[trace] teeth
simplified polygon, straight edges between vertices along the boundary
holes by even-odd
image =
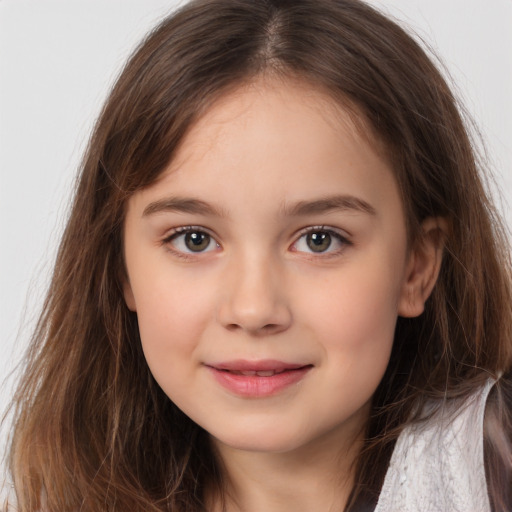
[[[268,377],[273,376],[276,372],[272,370],[268,370],[270,371],[260,371],[256,372],[257,375],[261,377]]]
[[[268,370],[264,371],[232,371],[232,373],[236,375],[249,376],[270,377],[276,374],[277,373],[281,373],[274,370]]]

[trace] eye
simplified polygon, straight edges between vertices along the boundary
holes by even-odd
[[[180,228],[164,240],[164,244],[169,244],[175,251],[187,254],[209,252],[219,247],[219,245],[213,237],[206,232],[196,228],[190,227],[183,228]]]
[[[323,228],[310,228],[307,232],[303,233],[293,245],[292,247],[294,251],[322,254],[325,253],[333,253],[341,250],[346,246],[352,244],[344,237],[335,231]]]

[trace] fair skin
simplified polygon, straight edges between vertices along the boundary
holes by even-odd
[[[154,377],[171,400],[209,433],[222,465],[227,486],[227,511],[341,510],[353,485],[352,463],[359,450],[372,396],[388,364],[397,316],[420,315],[437,276],[441,252],[432,234],[438,223],[431,220],[424,221],[425,243],[415,250],[408,247],[404,214],[394,174],[378,145],[359,135],[349,115],[321,91],[299,83],[260,79],[220,98],[187,133],[175,157],[156,183],[134,194],[128,202],[124,234],[126,269],[125,296],[128,307],[137,313],[144,353]]]

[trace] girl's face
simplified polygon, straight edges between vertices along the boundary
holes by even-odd
[[[330,439],[353,439],[367,420],[370,400],[388,364],[398,314],[416,315],[410,293],[416,267],[413,255],[407,250],[406,229],[401,200],[391,168],[370,138],[360,136],[349,116],[323,93],[303,85],[261,80],[225,96],[212,107],[188,133],[171,164],[154,185],[137,193],[129,200],[124,232],[127,275],[124,294],[129,308],[137,312],[143,349],[151,372],[168,397],[193,420],[209,432],[220,446],[253,451],[286,452]]]

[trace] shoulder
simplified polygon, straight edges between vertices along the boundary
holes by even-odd
[[[489,380],[487,384],[465,398],[455,400],[432,402],[425,408],[423,420],[406,426],[398,438],[385,479],[377,507],[375,512],[423,512],[445,510],[465,512],[469,510],[476,512],[488,512],[492,510],[487,488],[484,460],[484,419],[487,399],[494,382]]]

